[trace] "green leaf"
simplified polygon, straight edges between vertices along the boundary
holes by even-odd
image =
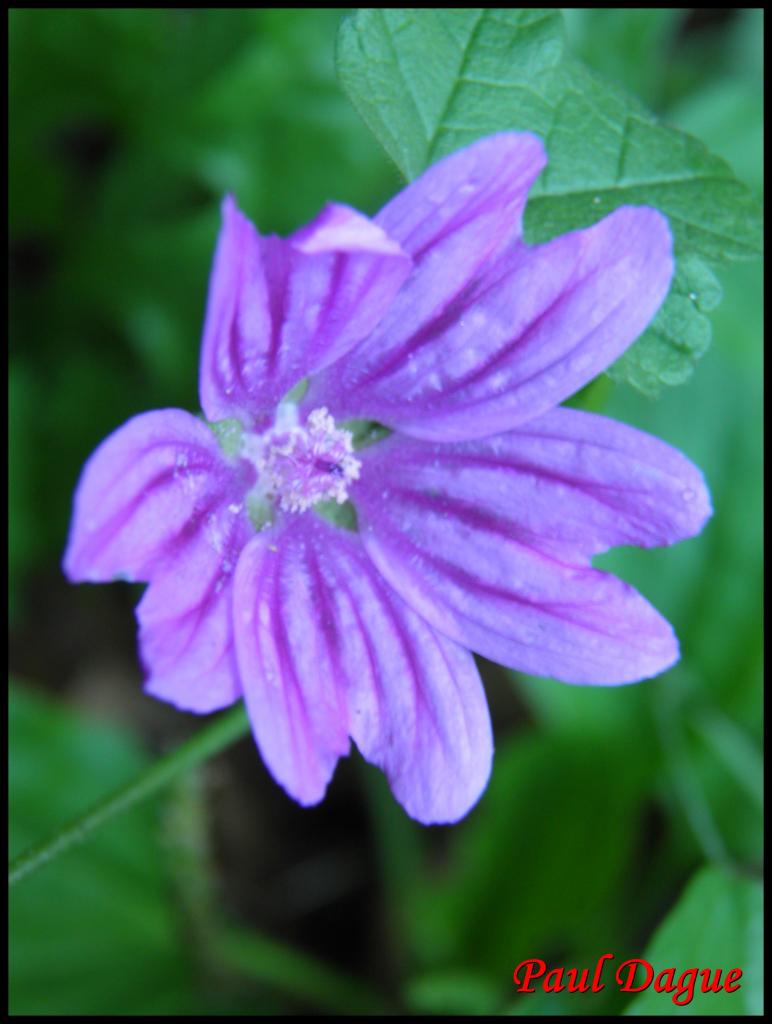
[[[433,967],[450,962],[464,966],[465,971],[479,971],[497,982],[501,1003],[511,996],[511,971],[516,962],[545,948],[584,949],[605,946],[619,938],[630,899],[627,885],[636,834],[640,827],[641,793],[647,783],[646,766],[632,754],[630,742],[588,745],[585,738],[530,733],[497,744],[494,772],[484,798],[455,837],[455,871],[445,871],[438,885],[426,886],[419,895],[423,950],[432,952]]]
[[[698,140],[660,122],[635,99],[566,55],[561,15],[553,9],[365,9],[344,20],[338,37],[338,70],[342,82],[361,115],[406,176],[413,179],[435,160],[485,135],[504,130],[530,130],[544,138],[550,162],[533,189],[525,214],[525,239],[532,244],[591,224],[622,204],[650,204],[669,216],[680,271],[656,322],[611,372],[649,395],[665,384],[682,383],[709,343],[709,325],[703,313],[711,306],[689,296],[715,292],[717,285],[702,261],[717,262],[756,257],[762,248],[759,204],[722,159],[711,154]]]
[[[692,136],[659,122],[638,101],[569,58],[546,81],[545,94],[550,95],[555,105],[540,127],[525,125],[545,137],[550,163],[535,188],[526,218],[526,233],[536,242],[590,223],[622,204],[644,204],[656,207],[667,215],[674,235],[677,256],[691,254],[716,262],[758,257],[761,252],[761,228],[759,207],[750,190],[737,180],[728,165]]]
[[[656,397],[663,385],[675,385],[685,383],[690,376],[697,361],[707,350],[711,341],[711,325],[706,313],[715,308],[722,299],[721,286],[712,272],[698,257],[686,256],[679,260],[668,298],[638,342],[618,359],[608,371],[613,380],[620,382],[627,381],[648,397]]]
[[[757,1015],[762,1013],[763,954],[762,949],[762,887],[760,882],[745,878],[718,867],[706,867],[698,873],[655,934],[643,955],[657,973],[669,967],[676,967],[675,979],[690,968],[722,970],[724,979],[729,970],[739,967],[743,972],[737,992],[702,993],[699,989],[700,977],[692,1001],[686,1005],[675,1006],[672,1000],[673,993],[657,992],[651,986],[634,998],[625,1013],[632,1015]]]
[[[548,82],[547,73],[558,66],[563,56],[562,21],[557,11],[466,9],[362,9],[342,22],[338,39],[337,59],[339,78],[361,115],[403,173],[412,180],[436,159],[490,132],[548,122],[551,106],[536,82]],[[511,119],[518,114],[520,123]]]
[[[110,1014],[117,1007],[127,1014],[162,1012],[170,999],[192,1010],[194,1006],[189,965],[180,944],[166,888],[153,804],[145,804],[125,814],[73,855],[63,858],[10,892],[10,1003],[12,1015]],[[146,757],[123,731],[92,721],[84,721],[26,690],[14,686],[11,691],[9,727],[13,745],[10,766],[10,845],[13,853],[26,848],[109,787],[125,780],[145,765]]]

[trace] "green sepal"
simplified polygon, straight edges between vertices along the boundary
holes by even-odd
[[[242,424],[238,419],[231,418],[207,423],[214,434],[221,449],[227,458],[233,458],[238,454],[244,429]]]
[[[352,436],[352,442],[355,450],[367,447],[382,440],[391,435],[392,430],[374,421],[368,420],[351,419],[341,423],[340,428],[349,432]]]
[[[319,516],[336,526],[352,532],[358,532],[358,519],[354,505],[349,501],[340,504],[331,500],[317,503],[313,509]]]

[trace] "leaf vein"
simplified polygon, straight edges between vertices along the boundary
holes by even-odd
[[[429,155],[433,153],[438,138],[444,127],[444,122],[456,96],[466,68],[470,52],[474,46],[480,27],[484,20],[486,13],[485,9],[481,9],[472,27],[466,44],[461,51],[461,62],[454,77],[441,114],[438,119],[433,134],[427,139]]]

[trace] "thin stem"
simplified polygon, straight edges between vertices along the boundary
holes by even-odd
[[[191,739],[157,761],[127,785],[116,791],[43,842],[32,847],[15,858],[9,865],[9,887],[56,858],[61,853],[83,841],[95,830],[116,815],[156,793],[187,769],[224,749],[248,732],[249,725],[244,706],[240,704],[201,730]]]
[[[386,1001],[354,978],[350,977],[304,953],[254,932],[228,926],[215,934],[212,941],[215,952],[231,970],[238,970],[242,975],[284,993],[290,993],[300,1000],[335,1014],[386,1015],[392,1009]]]
[[[664,688],[660,686],[657,691],[654,707],[660,737],[677,799],[680,801],[693,834],[707,860],[725,864],[730,864],[729,855],[721,834],[716,825],[706,796],[689,754],[683,732],[681,709],[676,691],[671,687]]]
[[[763,761],[761,752],[749,735],[720,709],[707,709],[694,716],[692,724],[693,729],[710,749],[715,758],[722,763],[735,780],[759,808],[763,808],[764,793],[763,786]]]
[[[204,771],[197,766],[174,781],[164,802],[162,821],[163,850],[166,863],[166,870],[173,888],[175,910],[178,916],[178,934],[185,943],[199,979],[206,986],[216,986],[218,973],[212,962],[211,938],[215,930],[216,904],[214,890],[214,872],[211,854]]]

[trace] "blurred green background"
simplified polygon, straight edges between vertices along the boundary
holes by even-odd
[[[721,272],[725,300],[714,315],[714,342],[689,383],[652,403],[626,388],[609,388],[601,410],[682,448],[705,470],[716,514],[702,536],[668,551],[615,551],[598,561],[637,585],[675,625],[684,652],[679,666],[652,682],[611,690],[571,687],[482,665],[497,739],[493,779],[479,806],[455,828],[422,829],[404,816],[381,777],[354,756],[340,765],[325,804],[303,812],[274,785],[248,739],[13,889],[11,905],[11,1013],[254,1014],[389,1008],[430,1013],[673,1013],[667,995],[622,996],[612,985],[598,995],[514,995],[511,977],[516,962],[538,956],[557,966],[592,965],[602,952],[635,957],[652,945],[663,965],[743,967],[749,980],[728,1012],[758,1013],[761,834],[762,268],[740,265]],[[197,359],[207,280],[223,193],[230,190],[263,231],[290,232],[332,198],[372,214],[402,183],[335,83],[333,55],[340,10],[27,10],[10,11],[10,365],[11,855],[44,837],[202,724],[142,695],[132,612],[138,587],[69,587],[59,569],[78,472],[97,443],[132,414],[161,406],[197,409]],[[760,10],[568,10],[568,35],[579,57],[637,94],[666,120],[699,136],[760,193],[762,186],[762,14]],[[726,996],[709,996],[678,1012],[727,1012]]]

